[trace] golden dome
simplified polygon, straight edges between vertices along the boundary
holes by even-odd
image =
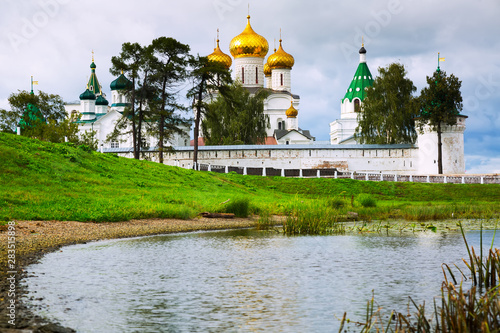
[[[271,70],[271,69],[268,63],[265,63],[264,66],[264,75],[267,77],[271,76],[272,75]]]
[[[232,60],[230,56],[222,52],[219,46],[219,39],[217,39],[217,47],[215,48],[213,53],[207,56],[208,60],[212,62],[216,62],[222,64],[226,69],[230,68],[232,64]]]
[[[286,114],[287,117],[290,118],[296,118],[298,114],[298,110],[294,108],[293,103],[293,101],[291,101],[291,105],[289,109],[287,109]]]
[[[280,44],[278,50],[273,54],[269,57],[267,62],[269,65],[271,69],[284,68],[290,69],[292,68],[294,64],[294,60],[293,56],[285,52],[282,47],[282,41],[281,39],[279,40]]]
[[[242,33],[232,39],[230,43],[230,51],[231,55],[235,58],[246,57],[259,57],[263,58],[267,55],[269,48],[267,40],[263,37],[257,34],[252,28],[250,24],[250,15],[247,16],[248,21],[246,27]]]

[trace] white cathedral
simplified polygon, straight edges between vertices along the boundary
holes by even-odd
[[[210,61],[217,62],[230,69],[233,64],[232,72],[234,80],[239,82],[252,93],[263,88],[267,89],[270,94],[264,101],[264,114],[269,118],[269,125],[265,144],[269,145],[284,144],[311,144],[315,139],[309,131],[299,128],[298,116],[300,96],[292,93],[292,84],[291,71],[294,64],[294,57],[283,50],[281,38],[279,42],[279,48],[264,61],[269,49],[269,45],[266,39],[254,31],[250,23],[250,16],[247,16],[247,24],[243,32],[232,39],[230,43],[229,50],[234,59],[234,63],[229,55],[225,54],[220,48],[218,39],[213,53],[207,56]]]
[[[354,136],[367,88],[373,85],[374,80],[366,62],[366,50],[363,44],[359,52],[359,64],[342,100],[340,118],[330,123],[330,144],[316,142],[310,132],[299,127],[299,95],[292,93],[292,80],[291,71],[294,65],[294,57],[283,50],[281,38],[278,49],[265,60],[269,47],[267,40],[252,29],[248,15],[245,30],[230,41],[229,50],[234,60],[220,49],[219,38],[213,53],[207,56],[210,61],[218,62],[232,70],[233,79],[238,81],[252,93],[262,88],[271,92],[264,102],[264,113],[269,119],[266,142],[262,145],[224,146],[203,146],[203,133],[199,139],[200,147],[198,157],[199,163],[218,165],[246,167],[266,167],[296,169],[309,168],[315,169],[335,168],[340,171],[409,174],[437,174],[437,133],[427,126],[419,133],[416,144],[386,145],[357,144]],[[106,142],[106,138],[128,104],[124,91],[131,83],[123,74],[111,83],[112,103],[107,101],[95,73],[96,66],[92,58],[91,75],[86,89],[80,96],[80,103],[66,104],[67,114],[80,114],[80,133],[91,130],[95,131],[102,151],[117,153],[131,158],[132,139],[125,136],[114,142]],[[465,172],[464,145],[465,116],[459,115],[455,126],[443,126],[442,140],[443,146],[443,169],[445,174],[461,174]],[[186,128],[186,135],[175,135],[168,143],[175,147],[175,152],[166,154],[164,164],[191,167],[193,147]],[[148,137],[149,159],[157,160],[157,139]]]

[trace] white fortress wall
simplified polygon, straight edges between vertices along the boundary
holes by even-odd
[[[418,165],[418,148],[413,145],[342,145],[338,146],[326,145],[304,145],[280,146],[251,145],[247,146],[200,146],[198,154],[198,163],[223,166],[256,167],[266,167],[278,169],[312,169],[335,168],[343,172],[368,172],[375,173],[386,172],[400,174],[419,174]],[[193,147],[174,147],[176,152],[164,154],[164,164],[186,168],[193,165]],[[121,156],[132,157],[131,150],[126,148],[118,149],[104,149],[104,152],[116,153]],[[156,149],[150,149],[146,154],[150,160],[158,161],[158,153]]]

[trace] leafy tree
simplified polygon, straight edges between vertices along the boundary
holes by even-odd
[[[49,94],[39,91],[37,95],[32,92],[22,91],[10,95],[8,100],[13,111],[0,110],[0,130],[6,132],[15,133],[18,125],[21,124],[21,135],[52,142],[63,142],[67,140],[71,142],[78,142],[78,125],[73,123],[73,120],[67,118],[67,114],[64,107],[64,103],[62,99],[59,95]]]
[[[228,91],[227,87],[232,81],[229,70],[219,63],[209,61],[207,57],[200,57],[199,55],[190,60],[191,71],[190,76],[193,82],[193,87],[188,91],[187,96],[188,98],[193,99],[193,107],[195,111],[194,142],[193,167],[197,164],[199,131],[201,118],[205,113],[207,109],[207,102],[211,101],[215,95],[221,94],[224,95]]]
[[[207,106],[207,110],[202,126],[206,144],[211,145],[254,144],[263,143],[266,137],[266,130],[269,125],[268,117],[264,113],[264,106],[263,102],[270,92],[264,89],[259,90],[253,95],[238,82],[230,86],[226,94],[217,96],[217,98]]]
[[[27,108],[29,104],[36,105],[36,106],[45,120],[54,120],[57,122],[63,120],[67,116],[64,105],[63,99],[58,95],[52,94],[48,94],[42,91],[38,91],[38,95],[27,91],[20,91],[17,93],[12,93],[8,99],[10,105],[13,112],[19,116],[18,121],[20,119]]]
[[[428,86],[423,89],[419,98],[420,106],[420,124],[421,130],[426,123],[433,130],[437,132],[438,144],[438,173],[443,174],[442,159],[442,125],[455,125],[457,121],[457,117],[460,113],[463,107],[461,94],[460,90],[461,86],[461,81],[452,74],[448,77],[445,71],[441,71],[438,66],[432,77],[427,76],[427,80]]]
[[[414,119],[418,113],[418,104],[415,97],[412,95],[416,90],[416,88],[411,80],[405,77],[407,73],[403,64],[393,63],[386,68],[379,67],[379,75],[374,81],[373,86],[368,88],[362,107],[361,111],[358,116],[358,126],[355,132],[355,137],[359,139],[360,143],[375,144],[387,144],[414,143],[417,136],[414,123]]]
[[[179,104],[177,100],[180,83],[184,81],[187,77],[187,67],[189,59],[189,46],[181,43],[172,38],[160,37],[152,41],[152,46],[154,54],[153,65],[153,81],[158,93],[159,98],[154,101],[154,118],[157,125],[157,131],[155,131],[159,139],[158,143],[159,155],[159,162],[163,163],[164,144],[173,133],[183,133],[179,126],[188,126],[189,121],[180,117],[175,111],[181,110],[186,111],[185,107]]]

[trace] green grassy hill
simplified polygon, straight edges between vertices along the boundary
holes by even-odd
[[[204,211],[221,212],[227,209],[226,201],[249,200],[250,213],[286,214],[298,205],[339,209],[339,216],[348,210],[358,212],[362,218],[385,218],[390,217],[414,219],[453,217],[498,217],[500,210],[500,185],[429,184],[355,181],[348,179],[296,179],[276,177],[244,176],[233,174],[225,175],[181,169],[146,161],[139,161],[91,151],[84,146],[76,147],[70,144],[53,144],[0,132],[0,222],[14,219],[31,220],[118,221],[145,218],[191,218]],[[362,196],[376,202],[376,207],[363,207]]]

